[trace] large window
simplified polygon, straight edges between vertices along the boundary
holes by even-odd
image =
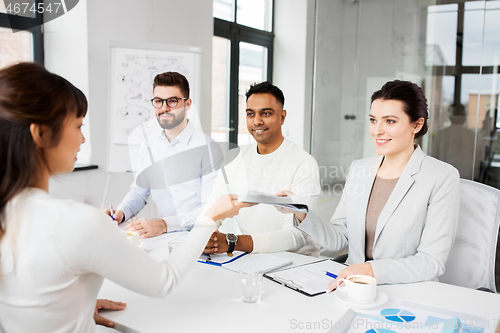
[[[500,45],[500,1],[450,1],[455,3],[440,3],[448,1],[438,1],[437,5],[429,6],[427,10],[427,53],[426,66],[432,66],[435,77],[439,79],[443,90],[442,102],[443,110],[439,111],[440,118],[433,121],[432,148],[429,152],[434,156],[454,165],[460,171],[462,178],[469,178],[486,182],[494,151],[498,149],[494,147],[494,137],[498,119],[496,113],[499,90],[498,66]],[[464,144],[458,145],[452,141],[443,139],[443,134],[453,135],[462,139],[469,138],[467,148]],[[445,90],[452,93],[445,95]]]
[[[62,14],[67,12],[74,7],[77,3],[68,1],[62,2],[51,2],[40,0],[6,1],[0,0],[0,69],[13,64],[25,61],[34,61],[44,66],[43,28],[44,18],[47,29],[52,29],[52,42],[54,42],[54,34],[58,34],[62,30],[66,28],[65,24],[75,25],[74,20],[60,25],[52,20],[58,18],[57,22],[68,19],[68,15],[75,17],[79,11],[73,10],[63,18],[59,18]],[[82,129],[86,138],[86,142],[82,145],[78,155],[78,161],[74,170],[81,170],[96,167],[91,165],[90,136],[88,116],[84,119],[84,125]],[[50,70],[65,77],[64,72],[64,65],[59,67],[53,65]],[[60,43],[66,45],[67,41],[62,40],[63,37],[57,37]],[[42,16],[45,12],[45,18]],[[53,24],[52,28],[48,27]]]
[[[322,184],[332,186],[344,181],[353,160],[375,155],[376,151],[368,131],[371,94],[388,81],[395,79],[411,80],[421,86],[427,98],[429,113],[429,131],[418,142],[425,153],[453,165],[460,172],[461,178],[481,181],[500,188],[500,141],[497,130],[500,125],[500,118],[497,113],[500,91],[500,1],[440,0],[388,0],[346,1],[316,0],[314,45],[313,110],[311,137],[312,154],[316,159],[321,169],[336,171],[320,173]]]
[[[41,25],[43,21],[42,14],[36,13],[28,10],[25,14],[21,10],[15,11],[14,7],[6,8],[4,1],[0,1],[0,69],[17,62],[26,61],[35,61],[43,65],[43,41]],[[28,0],[24,3],[29,3],[33,5],[44,2],[41,0]]]
[[[211,136],[218,141],[229,141],[241,145],[249,143],[251,138],[246,128],[245,114],[246,102],[245,94],[251,84],[272,79],[273,39],[273,0],[214,0],[214,22],[212,84],[212,129]]]

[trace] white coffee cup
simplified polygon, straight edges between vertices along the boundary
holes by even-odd
[[[139,244],[139,234],[137,232],[131,231],[125,231],[127,238],[130,242],[136,246],[140,245]]]
[[[343,279],[339,279],[337,282],[337,290],[341,292],[346,292],[350,300],[355,303],[362,304],[367,304],[371,302],[375,299],[377,292],[377,283],[375,278],[369,276],[363,275],[351,275]],[[339,286],[342,281],[344,284],[343,286]]]

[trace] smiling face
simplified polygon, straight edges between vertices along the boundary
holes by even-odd
[[[74,169],[74,165],[77,160],[76,156],[80,148],[81,144],[85,142],[85,139],[81,131],[83,117],[77,117],[73,114],[70,114],[66,119],[63,126],[59,143],[52,147],[48,147],[44,148],[44,153],[46,162],[51,174],[58,174],[70,172]]]
[[[247,129],[257,142],[259,147],[268,147],[276,149],[282,143],[283,139],[281,128],[284,122],[286,116],[286,112],[281,104],[272,94],[264,93],[260,93],[256,94],[253,94],[248,98],[246,111]]]
[[[414,139],[415,135],[421,128],[423,124],[423,117],[412,123],[409,117],[403,109],[405,103],[395,100],[387,100],[377,99],[372,102],[369,116],[370,120],[369,131],[374,140],[377,154],[388,157],[411,153],[414,149]]]
[[[177,105],[175,108],[171,108],[167,105],[166,101],[163,102],[163,106],[159,109],[155,109],[157,119],[160,125],[164,129],[172,129],[182,124],[185,126],[187,122],[186,111],[189,110],[191,103],[191,99],[186,100],[179,100]],[[167,99],[172,97],[183,98],[185,97],[180,88],[176,86],[155,86],[153,94],[155,98]]]

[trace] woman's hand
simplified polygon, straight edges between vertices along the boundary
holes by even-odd
[[[280,212],[284,214],[289,214],[291,213],[296,215],[296,216],[301,223],[305,218],[307,214],[302,212],[300,212],[282,207],[276,206],[274,207]],[[277,196],[284,197],[293,197],[294,193],[290,191],[286,190],[284,190],[277,193],[276,194]]]
[[[345,268],[339,273],[338,277],[334,280],[328,285],[327,292],[331,292],[337,288],[337,281],[341,279],[345,279],[347,276],[354,275],[365,275],[369,276],[374,277],[372,267],[367,261],[366,263],[358,264],[354,264],[349,266]]]
[[[94,320],[97,325],[100,325],[108,327],[114,327],[114,323],[113,322],[99,316],[98,311],[98,310],[102,309],[109,310],[121,310],[125,309],[126,305],[126,303],[121,302],[117,302],[105,299],[98,299],[96,302],[96,306],[94,314]]]
[[[204,215],[216,221],[219,220],[233,217],[239,214],[239,210],[242,208],[249,207],[256,205],[257,204],[237,201],[235,200],[238,198],[236,194],[222,195],[208,210]]]

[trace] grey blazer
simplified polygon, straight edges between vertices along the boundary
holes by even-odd
[[[379,284],[390,283],[407,283],[434,279],[444,273],[445,266],[455,235],[459,210],[459,173],[454,167],[424,154],[421,149],[417,146],[381,213],[378,219],[372,252],[374,260],[370,261],[375,277]],[[311,211],[298,228],[310,236],[321,245],[331,251],[338,251],[349,244],[348,264],[361,263],[365,262],[365,219],[369,197],[377,171],[382,161],[382,155],[352,162],[340,202],[330,222],[323,221]]]

